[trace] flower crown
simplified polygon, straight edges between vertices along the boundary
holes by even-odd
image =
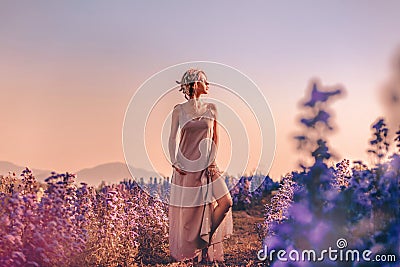
[[[184,94],[188,95],[189,93],[189,84],[199,81],[201,81],[200,76],[201,73],[205,74],[203,73],[205,72],[199,69],[191,68],[184,73],[180,82],[178,81],[175,82],[181,85],[181,89],[178,91],[182,91]]]

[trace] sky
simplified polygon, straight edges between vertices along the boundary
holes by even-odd
[[[155,73],[174,65],[190,61],[211,61],[231,66],[248,76],[261,90],[269,104],[276,126],[276,151],[270,174],[276,178],[296,168],[299,160],[292,137],[300,128],[296,120],[300,111],[298,102],[303,99],[311,79],[316,78],[325,86],[340,85],[346,89],[346,97],[335,102],[332,107],[335,112],[334,120],[338,130],[327,139],[340,158],[368,160],[367,151],[371,123],[385,112],[379,99],[380,90],[391,74],[390,63],[400,44],[399,1],[254,1],[250,2],[228,1],[49,1],[4,1],[0,1],[0,125],[0,159],[33,168],[48,169],[59,172],[74,171],[108,162],[125,161],[122,144],[122,132],[125,113],[132,97],[141,85]],[[174,81],[180,77],[170,77]]]

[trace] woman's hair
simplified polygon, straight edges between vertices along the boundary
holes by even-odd
[[[181,89],[178,91],[182,91],[183,92],[185,97],[187,100],[193,97],[195,92],[194,84],[195,84],[194,82],[186,85],[181,86]],[[182,88],[184,86],[189,87],[186,89]]]
[[[184,94],[186,99],[192,98],[195,92],[194,86],[195,82],[200,81],[201,81],[200,77],[200,73],[206,76],[205,72],[203,70],[191,68],[184,73],[180,82],[176,81],[177,83],[181,85],[179,91],[182,91]]]

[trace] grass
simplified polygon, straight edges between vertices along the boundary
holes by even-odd
[[[160,266],[158,267],[166,266],[170,267],[187,266],[264,266],[262,262],[257,259],[257,253],[262,247],[256,231],[256,224],[263,222],[264,205],[268,201],[265,197],[260,204],[248,210],[242,211],[234,211],[232,212],[234,228],[232,236],[228,239],[224,241],[224,256],[225,260],[224,264],[219,263],[206,264],[174,262],[170,259],[167,264],[162,264],[142,265],[145,266]]]

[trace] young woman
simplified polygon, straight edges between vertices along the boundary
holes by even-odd
[[[173,169],[171,184],[171,191],[169,211],[169,239],[171,256],[178,261],[192,259],[198,262],[224,261],[222,239],[229,237],[233,229],[231,208],[232,200],[224,180],[215,162],[215,158],[218,141],[217,128],[217,110],[214,104],[205,102],[199,97],[208,93],[209,85],[205,72],[198,69],[188,69],[179,83],[187,101],[175,106],[172,113],[171,133],[169,139],[169,151]],[[179,126],[181,131],[178,149],[176,152],[176,137]]]

